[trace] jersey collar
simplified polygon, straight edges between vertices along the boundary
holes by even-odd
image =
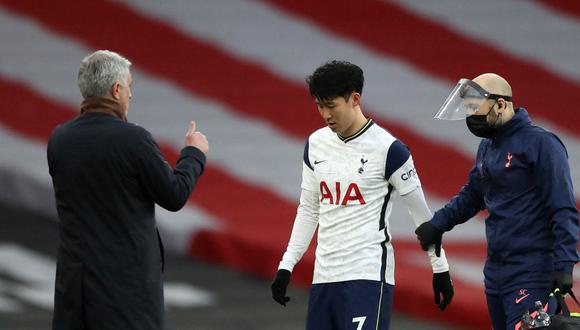
[[[355,133],[353,135],[346,137],[341,136],[343,135],[337,134],[337,135],[339,139],[345,143],[346,143],[355,139],[360,136],[366,131],[374,124],[373,120],[369,118],[366,124],[360,129]]]

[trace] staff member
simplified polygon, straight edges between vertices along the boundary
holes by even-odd
[[[436,115],[437,119],[464,119],[470,132],[482,139],[479,146],[475,164],[469,173],[468,180],[459,193],[441,209],[436,212],[431,220],[418,227],[416,231],[423,249],[427,249],[433,244],[439,250],[443,233],[475,216],[480,210],[487,209],[489,214],[485,221],[488,250],[484,273],[488,310],[494,329],[513,329],[520,319],[524,310],[533,310],[534,302],[539,300],[545,303],[551,290],[558,288],[565,293],[571,289],[573,268],[578,259],[578,217],[565,145],[556,135],[532,123],[525,108],[513,108],[511,87],[505,79],[495,74],[488,73],[479,76],[472,80],[461,79]],[[549,304],[548,308],[555,309],[554,304]]]

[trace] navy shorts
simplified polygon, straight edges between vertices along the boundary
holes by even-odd
[[[541,301],[544,306],[548,303],[546,312],[550,315],[554,314],[557,304],[555,298],[549,299],[550,290],[547,288],[543,289],[520,289],[504,294],[486,294],[488,309],[492,324],[494,330],[508,329],[510,330],[519,329],[517,325],[521,320],[524,313],[527,309],[531,313],[535,310],[534,306],[536,301]]]
[[[312,284],[310,292],[306,330],[366,330],[375,329],[388,330],[389,326],[393,299],[394,286],[379,281],[362,280],[317,284]]]

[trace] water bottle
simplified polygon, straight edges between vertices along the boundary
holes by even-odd
[[[551,320],[549,315],[545,312],[544,311],[541,301],[536,301],[535,303],[535,307],[537,314],[537,315],[534,320],[535,322],[535,326],[538,327],[546,327],[550,325],[551,324]]]
[[[522,330],[526,330],[535,328],[535,322],[533,318],[531,316],[528,310],[526,310],[522,317],[521,324],[521,328]]]

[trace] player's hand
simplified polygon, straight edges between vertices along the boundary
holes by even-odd
[[[279,269],[276,276],[271,286],[272,296],[274,300],[284,306],[286,306],[286,303],[290,301],[290,297],[286,296],[287,287],[290,281],[291,273],[290,271],[283,269]]]
[[[449,271],[441,273],[433,273],[433,285],[434,299],[435,303],[442,312],[450,303],[454,295],[454,290],[451,278],[450,277]]]
[[[442,238],[443,232],[438,229],[429,222],[425,222],[418,227],[415,231],[416,234],[421,246],[424,251],[428,251],[428,250],[431,245],[435,245],[435,253],[437,257],[440,257],[441,251]]]
[[[209,150],[209,146],[208,141],[205,135],[200,132],[196,131],[196,125],[195,121],[191,121],[189,128],[186,134],[185,141],[185,146],[192,146],[197,148],[201,150],[205,154],[207,154]]]
[[[552,287],[552,291],[553,291],[557,288],[559,289],[562,294],[563,295],[567,293],[572,292],[571,291],[573,284],[573,278],[572,273],[570,273],[562,271],[555,271],[553,275]]]

